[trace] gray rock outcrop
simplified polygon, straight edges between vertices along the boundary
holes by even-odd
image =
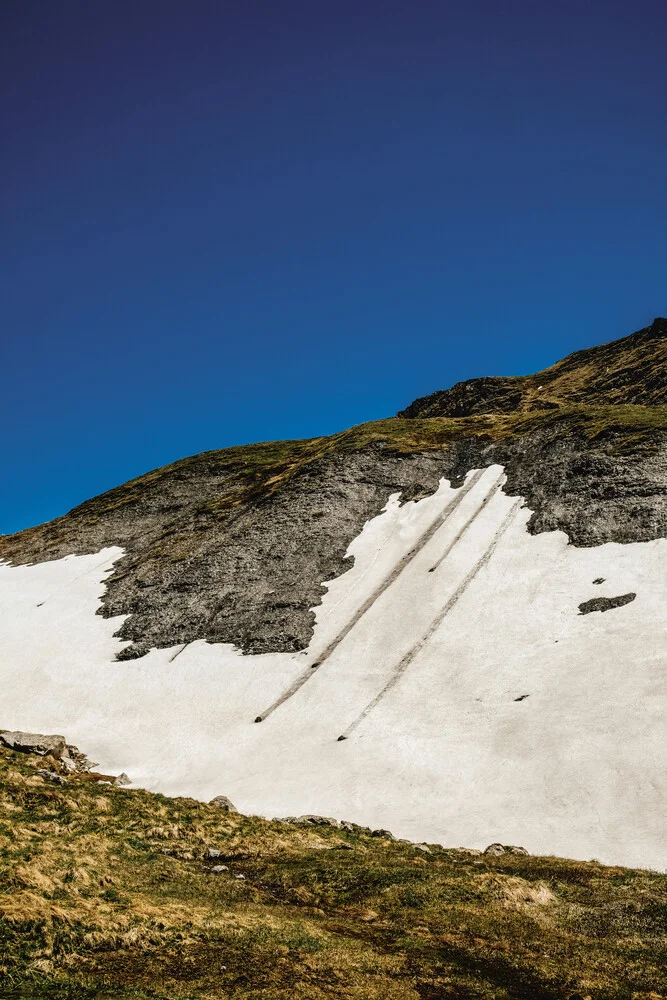
[[[210,800],[209,804],[219,809],[229,813],[238,813],[238,809],[234,805],[229,798],[223,795],[219,795]]]
[[[15,751],[26,753],[32,753],[43,756],[49,754],[57,759],[61,758],[65,752],[67,746],[65,737],[61,735],[47,735],[17,731],[5,731],[0,733],[0,740],[6,746]]]

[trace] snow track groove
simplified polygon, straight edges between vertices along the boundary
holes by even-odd
[[[262,722],[300,690],[303,686],[323,664],[376,602],[398,578],[403,571],[422,550],[457,509],[463,500],[477,484],[486,470],[476,470],[467,479],[447,505],[431,522],[409,551],[400,559],[392,570],[361,605],[347,623],[327,645],[323,651],[268,708],[253,720],[257,723]],[[499,488],[504,478],[504,473],[501,473],[480,506],[466,522],[449,546],[437,565],[444,559],[480,512],[481,508]]]
[[[341,817],[415,841],[483,848],[493,840],[522,844],[534,854],[599,859],[605,863],[664,870],[667,866],[664,819],[667,802],[667,757],[664,735],[667,712],[666,541],[576,547],[562,531],[529,533],[530,510],[498,485],[502,469],[495,465],[468,477],[460,491],[443,480],[436,492],[423,500],[401,504],[396,493],[350,544],[351,569],[327,583],[309,649],[300,652],[245,655],[232,645],[201,640],[148,650],[145,656],[118,663],[126,644],[117,634],[125,617],[106,618],[98,613],[107,577],[124,553],[120,546],[30,566],[0,564],[0,679],[4,725],[33,732],[62,732],[96,759],[105,773],[127,772],[138,787],[205,800],[226,793],[245,815],[280,816],[308,813]],[[603,614],[579,615],[579,604],[600,596],[633,592],[637,600]],[[259,705],[275,703],[305,671],[309,682],[261,727],[249,723]],[[444,524],[415,552],[436,519]],[[325,670],[311,669],[326,656]]]
[[[518,500],[512,506],[505,516],[488,547],[464,578],[433,621],[428,630],[402,658],[381,690],[364,708],[356,718],[338,738],[338,741],[346,740],[360,725],[370,713],[399,681],[408,669],[415,658],[427,644],[477,575],[488,563],[502,536],[509,527],[523,501]],[[479,509],[468,521],[448,550],[450,551],[479,513]],[[497,490],[501,484],[497,483],[484,500],[488,500]],[[440,564],[445,557],[443,556],[436,565]]]

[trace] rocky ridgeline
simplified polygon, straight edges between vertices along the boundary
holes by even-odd
[[[15,565],[41,562],[116,546],[124,550],[106,581],[99,614],[105,617],[126,616],[116,635],[127,643],[116,654],[121,661],[197,640],[234,644],[245,653],[290,652],[307,648],[324,590],[321,581],[334,579],[351,567],[345,553],[366,522],[381,514],[391,493],[399,493],[403,502],[432,495],[443,477],[458,487],[468,471],[498,464],[506,468],[505,494],[523,497],[532,514],[527,528],[532,533],[562,530],[576,546],[647,541],[667,535],[667,320],[658,319],[649,327],[613,343],[578,352],[535,376],[474,379],[415,401],[395,418],[369,423],[328,438],[260,444],[202,453],[156,470],[84,503],[57,520],[11,536],[0,536],[0,559]]]
[[[91,761],[74,745],[68,744],[64,736],[55,734],[48,735],[16,731],[0,731],[0,743],[11,750],[23,754],[32,754],[44,758],[49,768],[36,768],[36,773],[46,781],[58,785],[65,785],[70,780],[86,780],[123,787],[132,784],[126,773],[116,776],[102,774],[91,769],[98,765]],[[388,830],[380,828],[374,829],[345,820],[312,814],[305,814],[300,816],[279,818],[277,822],[301,826],[328,827],[352,833],[364,833],[379,838],[409,844],[424,853],[431,853],[431,847],[427,844],[397,838]],[[526,856],[530,853],[523,847],[493,843],[483,851],[465,848],[459,849],[470,855],[482,855],[499,856],[507,853]],[[209,805],[230,814],[238,814],[239,811],[227,796],[219,795],[210,800]],[[208,848],[204,861],[215,861],[228,860],[219,849]],[[224,865],[218,864],[210,869],[216,874],[228,870]]]
[[[64,736],[55,734],[49,735],[30,733],[19,731],[0,731],[0,742],[10,749],[20,753],[37,755],[45,758],[45,763],[49,764],[49,768],[38,768],[37,773],[46,780],[59,785],[66,784],[69,779],[85,780],[121,786],[130,785],[131,781],[125,773],[117,776],[102,774],[92,769],[98,765],[89,759],[74,745],[68,744]]]

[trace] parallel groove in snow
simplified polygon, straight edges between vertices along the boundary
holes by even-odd
[[[432,496],[400,505],[396,494],[351,544],[352,568],[326,585],[309,648],[300,654],[243,655],[231,645],[198,641],[150,651],[140,659],[117,662],[124,643],[115,636],[123,619],[99,616],[105,577],[124,553],[118,548],[31,566],[0,565],[0,683],[3,727],[38,732],[61,732],[88,752],[106,774],[126,771],[137,785],[167,794],[207,799],[226,793],[246,815],[325,814],[391,830],[399,837],[482,848],[491,842],[520,843],[533,852],[663,869],[667,866],[663,819],[667,805],[667,750],[664,737],[667,714],[667,540],[576,548],[562,532],[528,533],[529,510],[498,487],[502,470],[497,466],[467,477],[467,496],[444,481]],[[311,679],[260,727],[249,722],[260,703],[272,704],[304,674]],[[578,614],[582,601],[634,592],[637,600],[604,613]],[[447,518],[416,553],[420,540],[445,513]],[[309,668],[327,653],[325,669]]]
[[[396,667],[388,680],[377,695],[368,703],[357,717],[339,737],[338,741],[346,740],[399,681],[421,650],[425,647],[481,569],[487,565],[501,537],[510,525],[523,501],[517,500],[506,515],[488,547],[450,597],[425,634],[403,657]],[[448,549],[449,553],[479,512],[478,510],[469,520]],[[500,485],[498,482],[485,499],[489,499]],[[445,557],[444,555],[435,566],[440,565]]]
[[[323,664],[382,595],[398,578],[406,567],[433,537],[460,505],[462,501],[478,482],[485,470],[478,470],[471,474],[443,511],[439,512],[415,544],[400,560],[389,574],[362,604],[343,629],[338,632],[315,662],[308,667],[268,708],[253,719],[257,723],[261,723],[300,690],[303,686]],[[446,555],[456,543],[479,512],[479,508],[466,523],[447,549]],[[499,489],[505,474],[501,474],[495,484],[495,489]],[[490,498],[490,493],[482,500],[482,506]]]

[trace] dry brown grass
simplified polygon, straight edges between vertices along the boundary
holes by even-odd
[[[169,799],[144,792],[72,782],[57,788],[34,774],[45,761],[1,749],[0,754],[0,968],[6,996],[82,1000],[94,997],[151,998],[347,998],[351,1000],[435,1000],[439,998],[563,1000],[576,993],[597,1000],[641,1000],[667,993],[667,877],[656,874],[555,859],[508,856],[489,858],[433,846],[427,855],[411,845],[370,836],[370,831],[301,826],[232,815],[188,799]],[[210,846],[221,850],[228,870],[216,876],[204,856]]]

